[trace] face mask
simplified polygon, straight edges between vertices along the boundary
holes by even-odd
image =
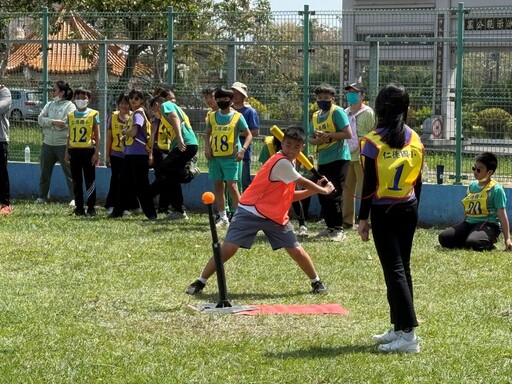
[[[231,106],[231,101],[217,101],[217,103],[218,107],[222,110],[229,108],[230,104]]]
[[[484,176],[481,178],[477,178],[476,180],[481,183],[487,182],[489,178],[488,176]]]
[[[346,99],[349,104],[353,105],[358,103],[359,101],[359,94],[357,93],[347,93],[346,95]]]
[[[323,100],[321,101],[317,101],[317,104],[320,109],[326,111],[330,110],[332,105],[332,101],[327,101]]]
[[[86,108],[88,104],[88,100],[79,99],[74,101],[75,104],[78,109],[82,109]]]
[[[61,99],[61,97],[59,96],[57,96],[53,98],[53,101],[60,101]]]

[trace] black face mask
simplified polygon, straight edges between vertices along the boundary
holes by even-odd
[[[320,109],[326,111],[330,110],[332,105],[332,101],[327,101],[323,100],[321,101],[317,101],[317,104]]]
[[[217,103],[218,107],[222,110],[229,108],[231,104],[231,101],[217,101]]]

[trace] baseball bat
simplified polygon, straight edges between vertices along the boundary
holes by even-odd
[[[320,179],[323,177],[318,171],[307,157],[301,152],[297,157],[297,160],[317,178]],[[278,140],[282,142],[284,137],[284,134],[280,128],[275,125],[273,125],[270,129],[270,133],[275,136]]]

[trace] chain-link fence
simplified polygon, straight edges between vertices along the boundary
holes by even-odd
[[[30,145],[32,161],[38,160],[41,135],[36,116],[48,98],[53,83],[59,80],[69,82],[72,88],[82,86],[93,90],[92,107],[100,110],[103,123],[115,107],[116,95],[132,87],[141,87],[149,92],[162,83],[171,83],[179,103],[188,114],[196,131],[202,136],[206,109],[201,92],[206,86],[231,85],[235,80],[247,84],[251,103],[260,115],[261,134],[266,135],[271,125],[308,124],[314,101],[313,88],[324,81],[338,88],[337,100],[344,105],[343,84],[359,80],[367,87],[370,105],[380,86],[390,83],[404,84],[412,97],[408,123],[421,134],[427,150],[425,179],[431,182],[458,180],[469,176],[474,155],[485,149],[499,154],[501,182],[512,182],[511,140],[512,132],[512,68],[510,48],[512,44],[512,8],[431,9],[365,10],[334,12],[311,12],[306,8],[295,12],[269,12],[265,10],[213,13],[207,9],[192,13],[173,12],[172,8],[150,13],[88,13],[69,10],[43,10],[37,13],[3,13],[0,18],[0,75],[13,94],[10,160],[22,161],[24,146]],[[261,140],[255,140],[255,161],[261,147]],[[457,121],[457,96],[460,102],[460,122]],[[258,162],[253,161],[253,172],[258,169]]]

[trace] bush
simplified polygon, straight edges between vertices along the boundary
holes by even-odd
[[[503,139],[509,132],[509,127],[510,121],[512,116],[507,112],[500,108],[488,108],[481,111],[478,116],[478,125],[483,127],[487,133],[490,138],[499,139]]]
[[[267,113],[267,107],[259,101],[256,99],[252,97],[250,97],[247,99],[247,103],[249,103],[257,112],[260,117],[264,117]]]
[[[479,114],[473,110],[473,105],[464,105],[462,109],[462,127],[463,133],[469,137],[479,137],[479,134],[482,129],[478,124]]]
[[[416,131],[420,133],[423,127],[423,122],[432,115],[432,108],[428,106],[424,106],[416,110],[413,108],[409,108],[408,115],[407,124]]]

